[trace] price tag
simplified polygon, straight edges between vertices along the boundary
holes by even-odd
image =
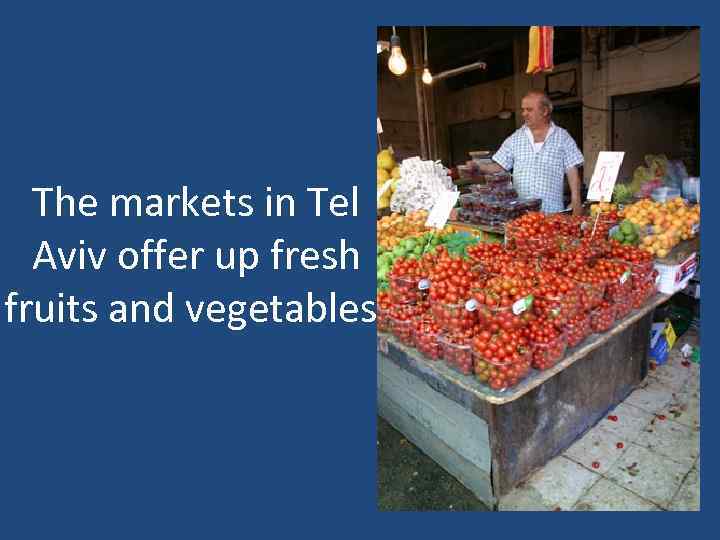
[[[466,310],[471,312],[476,310],[477,308],[477,301],[473,299],[471,299],[466,302],[465,307]]]
[[[529,309],[532,305],[534,299],[533,295],[529,295],[523,298],[522,298],[514,303],[512,307],[512,310],[515,315],[519,315]]]
[[[624,156],[624,152],[600,152],[595,167],[591,180],[586,200],[611,202],[613,190]]]
[[[433,227],[437,229],[443,229],[448,221],[451,212],[457,202],[459,195],[459,191],[453,191],[451,192],[441,192],[429,214],[425,226],[428,227]]]
[[[699,223],[696,223],[692,225],[692,230],[691,228],[692,235],[695,235],[699,232],[700,228],[700,227]]]
[[[377,121],[377,134],[382,134],[383,132],[383,130],[381,122],[378,116]]]
[[[423,279],[419,281],[418,285],[418,289],[422,291],[430,288],[430,280],[428,279]]]
[[[390,187],[392,183],[392,179],[385,181],[385,183],[378,189],[377,190],[377,201],[381,200],[380,199],[384,194]]]
[[[631,274],[630,270],[627,270],[619,279],[620,284],[624,284],[629,278]]]

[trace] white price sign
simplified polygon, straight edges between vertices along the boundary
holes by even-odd
[[[599,154],[591,180],[587,196],[587,200],[609,202],[611,200],[614,187],[624,156],[624,152],[603,152]]]
[[[425,226],[428,227],[433,227],[439,229],[443,229],[448,221],[451,212],[457,202],[459,195],[458,191],[446,192],[441,192],[429,214]]]
[[[387,180],[381,187],[377,189],[377,201],[381,200],[380,199],[384,194],[390,187],[392,183],[392,180]]]
[[[377,134],[382,134],[383,132],[383,130],[381,122],[378,116],[377,121]]]

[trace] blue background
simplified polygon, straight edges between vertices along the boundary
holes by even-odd
[[[51,298],[59,291],[104,303],[113,298],[157,298],[174,289],[177,301],[206,299],[303,298],[308,289],[323,297],[331,290],[358,302],[374,298],[374,216],[371,184],[375,146],[375,28],[377,24],[621,24],[645,22],[649,24],[710,24],[706,14],[681,19],[674,4],[629,12],[627,3],[608,21],[609,7],[581,18],[578,3],[544,5],[516,3],[512,12],[541,13],[545,20],[493,20],[488,6],[458,5],[451,21],[428,12],[423,21],[412,15],[418,8],[395,3],[372,13],[369,6],[319,8],[273,5],[263,9],[213,4],[156,3],[101,5],[89,2],[61,5],[30,3],[0,9],[0,184],[2,188],[2,295],[17,289],[23,298]],[[395,518],[377,514],[375,467],[375,346],[373,325],[253,325],[238,333],[219,325],[192,325],[181,315],[174,325],[115,326],[101,320],[95,325],[0,325],[0,538],[233,537],[257,527],[266,533],[327,535],[336,527],[390,532]],[[111,249],[140,245],[145,237],[167,237],[171,246],[267,248],[278,235],[294,246],[333,246],[343,236],[364,254],[361,272],[255,272],[244,279],[206,267],[196,272],[122,272],[109,264],[101,273],[30,271],[41,239],[72,248],[81,237],[87,244]],[[236,218],[109,219],[104,204],[113,192],[174,193],[183,183],[202,193],[224,192],[263,194],[265,185],[298,195],[299,213],[294,219]],[[97,218],[39,218],[32,186],[58,184],[70,193],[94,192],[101,204]],[[307,185],[322,185],[347,193],[353,184],[361,185],[360,218],[312,218],[311,197],[302,195]],[[717,50],[717,34],[703,29],[703,142],[718,123],[712,101],[718,78],[710,51]],[[703,247],[715,231],[716,164],[703,158]],[[715,344],[708,335],[703,341],[704,415],[717,408]],[[711,459],[703,460],[703,507],[711,506],[716,473]],[[712,326],[716,285],[704,279],[703,328]],[[479,523],[468,515],[441,533],[479,532]],[[716,428],[708,421],[703,428],[703,454],[713,456]],[[403,534],[433,533],[424,521],[403,519]],[[507,531],[503,516],[485,516],[481,531]],[[705,276],[715,259],[709,247],[702,252]],[[513,529],[536,529],[529,520],[513,523]]]

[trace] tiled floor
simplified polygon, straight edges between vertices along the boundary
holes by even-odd
[[[651,372],[645,383],[608,415],[617,417],[616,421],[604,419],[567,450],[538,471],[523,484],[500,501],[499,510],[574,510],[578,511],[601,510],[699,510],[699,446],[700,426],[699,397],[699,364],[683,362],[680,351],[683,343],[698,344],[698,336],[691,331],[684,335],[675,346],[667,363]]]

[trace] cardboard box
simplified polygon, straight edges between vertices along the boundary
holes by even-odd
[[[674,294],[684,289],[695,274],[698,266],[696,253],[692,253],[687,259],[676,265],[672,265],[656,263],[655,268],[658,272],[658,291],[665,294]]]
[[[673,327],[669,320],[664,321],[666,322],[654,323],[651,328],[650,341],[650,348],[649,357],[659,365],[666,363],[670,352],[676,341],[676,336]]]

